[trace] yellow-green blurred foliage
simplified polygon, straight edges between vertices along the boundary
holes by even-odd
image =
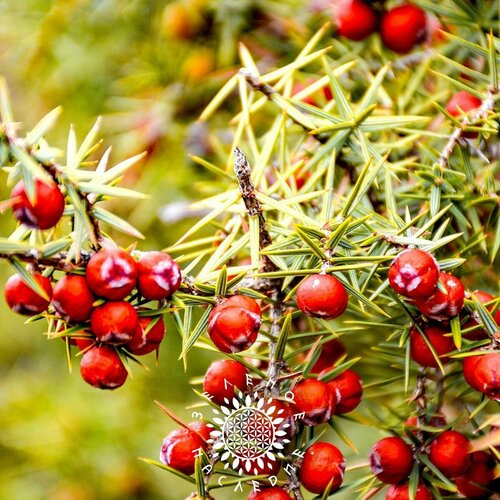
[[[113,143],[112,159],[116,162],[131,154],[146,150],[151,154],[125,178],[125,183],[151,196],[149,201],[119,204],[110,207],[139,228],[147,237],[141,248],[163,248],[175,241],[195,219],[167,225],[157,218],[160,206],[194,196],[193,184],[203,173],[188,161],[184,145],[187,139],[194,154],[204,154],[203,130],[188,127],[205,104],[231,72],[237,46],[235,40],[244,34],[255,47],[261,46],[248,25],[260,2],[221,2],[187,1],[165,2],[142,0],[5,0],[0,3],[0,73],[7,78],[16,119],[29,127],[57,104],[65,108],[59,123],[47,138],[56,146],[64,146],[69,124],[73,122],[81,139],[98,115],[103,115],[104,147]],[[169,474],[139,461],[138,456],[157,458],[162,439],[174,426],[152,401],[157,398],[186,420],[191,412],[184,408],[195,401],[188,379],[204,374],[210,355],[198,351],[191,353],[187,374],[178,358],[181,346],[174,325],[170,322],[157,367],[152,354],[146,361],[151,371],[134,367],[134,378],[117,392],[98,391],[81,382],[77,359],[73,359],[72,373],[68,372],[64,342],[44,340],[41,324],[23,325],[23,319],[10,312],[1,300],[0,311],[0,499],[37,499],[68,500],[153,498],[178,499],[189,494],[189,486]],[[0,217],[0,234],[8,234],[15,225],[8,213]],[[12,270],[4,262],[0,266],[0,282],[4,282]],[[279,10],[301,2],[269,2]],[[0,181],[1,200],[7,198],[10,189]],[[120,236],[118,241],[124,245],[132,241]],[[232,18],[224,14],[224,9],[232,12]],[[232,20],[222,25],[220,19]]]

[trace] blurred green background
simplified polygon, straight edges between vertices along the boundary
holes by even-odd
[[[160,206],[195,196],[194,187],[203,174],[187,157],[186,142],[191,152],[201,155],[207,153],[202,128],[192,126],[197,115],[235,68],[237,40],[242,39],[271,65],[281,56],[288,60],[299,50],[304,29],[292,21],[291,12],[300,19],[304,2],[261,2],[248,0],[208,2],[194,0],[187,2],[111,0],[3,0],[0,4],[0,72],[8,81],[16,119],[27,129],[53,108],[62,104],[64,112],[48,138],[53,146],[64,147],[69,124],[74,123],[80,141],[98,115],[103,115],[103,149],[113,143],[112,163],[144,150],[150,155],[128,175],[124,183],[150,195],[150,200],[110,207],[143,231],[147,238],[140,248],[163,248],[174,242],[195,219],[168,224],[158,218]],[[212,355],[198,350],[192,352],[187,374],[178,360],[180,341],[173,324],[169,321],[157,367],[152,354],[146,361],[151,371],[134,368],[134,378],[117,392],[96,391],[81,380],[76,359],[69,374],[63,342],[45,340],[42,324],[23,325],[23,318],[10,312],[2,299],[0,334],[0,499],[51,499],[56,500],[185,498],[192,488],[169,474],[139,461],[138,456],[157,458],[162,439],[175,426],[153,402],[156,398],[187,421],[191,412],[185,408],[196,401],[188,380],[204,373]],[[0,217],[1,234],[9,234],[15,224],[8,213]],[[4,282],[12,272],[4,262],[0,264],[0,282]],[[7,199],[9,190],[3,181],[0,185],[1,199]],[[230,490],[226,493],[218,492],[217,498],[235,498]],[[126,246],[132,240],[119,236],[118,241]]]
[[[320,12],[327,0],[176,0],[172,2],[151,0],[0,0],[0,72],[8,81],[16,119],[24,124],[24,131],[57,105],[63,105],[64,113],[48,138],[53,146],[64,147],[69,126],[73,123],[80,141],[98,116],[103,116],[101,152],[112,144],[111,164],[145,150],[149,155],[127,174],[123,184],[150,195],[150,200],[113,203],[109,208],[136,226],[147,236],[140,249],[162,249],[176,241],[197,218],[181,216],[172,204],[203,196],[202,182],[209,176],[189,160],[188,153],[209,157],[213,144],[207,141],[206,129],[195,120],[207,102],[237,69],[238,41],[243,41],[264,69],[288,62],[299,52],[305,41],[327,18]],[[190,352],[187,374],[179,360],[181,340],[171,320],[167,318],[167,337],[162,346],[157,367],[152,354],[145,359],[149,372],[133,366],[134,377],[122,388],[113,392],[95,390],[81,380],[76,359],[69,374],[63,341],[45,341],[42,324],[23,325],[23,318],[11,313],[1,300],[0,309],[0,500],[185,499],[193,489],[173,476],[138,460],[139,456],[157,459],[163,437],[176,426],[154,403],[155,398],[188,422],[192,411],[186,408],[198,401],[189,382],[192,377],[201,377],[214,355],[198,349]],[[351,464],[366,460],[368,449],[383,433],[351,423],[349,434],[360,451],[357,457],[336,437],[332,437]],[[226,105],[215,120],[219,142],[231,140],[225,129],[232,109]],[[368,332],[364,347],[347,336],[346,347],[352,355],[367,347],[378,332]],[[1,235],[9,234],[15,226],[11,215],[0,216]],[[216,492],[217,500],[247,497],[228,490]],[[4,282],[12,271],[0,262],[0,282]],[[361,403],[361,411],[379,408],[367,398]],[[0,199],[7,199],[10,190],[0,181]],[[133,240],[116,234],[118,243],[129,245]],[[389,398],[390,388],[382,387],[377,396]],[[352,499],[352,491],[337,496]]]

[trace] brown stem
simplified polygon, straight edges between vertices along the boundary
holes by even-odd
[[[480,107],[464,117],[461,121],[461,126],[456,127],[442,151],[437,164],[440,169],[444,169],[448,164],[450,158],[457,144],[460,143],[464,135],[464,126],[472,124],[479,120],[487,117],[488,113],[494,109],[495,105],[495,96],[499,91],[493,87],[488,88],[488,89]]]
[[[427,373],[426,369],[421,367],[419,370],[419,374],[417,378],[417,382],[414,391],[410,400],[415,402],[417,409],[417,436],[420,442],[423,443],[425,437],[423,433],[420,429],[423,426],[427,424],[425,419],[427,408],[426,386],[427,378]]]
[[[251,167],[246,157],[240,148],[235,148],[234,155],[234,169],[238,182],[240,191],[249,217],[257,217],[259,224],[259,250],[263,249],[272,243],[272,239],[267,227],[267,223],[263,214],[261,205],[256,196],[255,187],[251,179]],[[279,383],[277,380],[284,363],[282,359],[276,359],[276,343],[280,333],[280,320],[282,317],[284,308],[283,303],[283,297],[281,291],[282,279],[277,279],[270,282],[271,287],[268,292],[271,294],[272,301],[270,312],[271,318],[270,336],[271,336],[268,372],[269,384],[271,394],[275,395],[279,395]],[[261,257],[261,272],[272,272],[277,270],[277,266],[272,261],[269,257],[265,255]]]
[[[18,252],[0,253],[0,259],[11,260],[15,258],[21,261],[39,266],[50,267],[67,272],[69,272],[78,267],[82,267],[66,260],[67,256],[66,252],[61,252],[51,257],[40,257],[35,250],[32,250],[26,253],[22,252]],[[84,266],[90,259],[93,253],[86,252],[82,252],[81,259]]]
[[[261,93],[267,97],[272,100],[272,96],[279,93],[275,88],[270,85],[266,83],[261,82],[258,76],[254,75],[251,71],[246,68],[241,68],[239,73],[244,76],[248,84],[255,90]],[[301,123],[292,117],[290,117],[291,120],[302,128],[319,142],[323,144],[328,138],[328,137],[315,134],[311,134],[311,130],[306,127]]]

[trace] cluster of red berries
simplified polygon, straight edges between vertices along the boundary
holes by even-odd
[[[354,41],[364,40],[378,29],[383,43],[386,47],[395,52],[404,54],[409,52],[418,44],[424,41],[427,35],[427,18],[424,11],[411,3],[405,3],[382,13],[377,12],[371,4],[364,0],[339,0],[332,3],[334,21],[339,35]]]
[[[61,322],[58,328],[59,335],[71,328],[76,334],[67,336],[69,342],[83,351],[80,367],[82,378],[92,386],[107,389],[114,389],[124,384],[128,373],[120,355],[144,355],[157,349],[165,334],[165,329],[162,317],[154,314],[154,310],[132,305],[132,301],[136,299],[142,303],[150,301],[167,299],[180,287],[181,275],[179,266],[167,254],[160,252],[140,252],[137,262],[129,253],[110,245],[92,255],[84,270],[83,277],[76,268],[74,274],[67,274],[56,281],[53,272],[49,277],[40,273],[36,265],[32,266],[31,276],[43,295],[23,281],[18,273],[10,277],[4,288],[6,302],[15,313],[32,316],[43,313],[52,305],[55,318]],[[63,215],[65,207],[65,196],[55,181],[36,179],[34,183],[34,196],[30,197],[24,181],[18,182],[12,191],[10,202],[14,216],[21,224],[32,229],[47,230],[57,225]],[[136,287],[139,296],[127,299]]]
[[[261,324],[262,314],[260,307],[256,301],[252,298],[240,295],[235,295],[222,301],[212,310],[208,319],[208,333],[210,338],[216,347],[221,351],[227,353],[237,353],[249,349],[256,341]]]
[[[296,422],[311,426],[327,422],[334,414],[343,414],[354,410],[360,403],[363,389],[359,376],[352,370],[346,370],[329,380],[320,380],[332,372],[335,363],[345,351],[343,346],[337,339],[326,343],[321,355],[312,370],[319,378],[302,379],[290,387],[291,397],[273,397],[263,403],[263,409],[269,411],[272,417],[276,417],[276,429],[291,442],[298,428]],[[246,394],[260,394],[266,382],[250,375],[249,370],[240,362],[230,359],[214,361],[208,369],[203,379],[203,395],[213,403],[228,409],[241,407],[235,400]],[[313,493],[323,493],[328,486],[332,493],[339,488],[343,480],[345,461],[341,452],[332,444],[325,442],[316,442],[305,451],[298,473],[303,487]],[[192,474],[195,466],[195,458],[199,449],[207,450],[207,436],[210,432],[206,424],[197,423],[205,429],[205,434],[199,430],[193,432],[191,423],[185,429],[172,431],[165,439],[160,454],[160,459],[164,464],[186,474]],[[209,327],[210,337],[227,332],[254,332],[253,314],[261,320],[253,300],[247,297],[233,296],[223,302],[212,311],[216,326]],[[251,493],[248,499],[291,499],[287,491],[277,486],[269,487],[262,485],[262,489]],[[277,476],[281,467],[280,460],[263,460],[254,472],[268,476]],[[233,328],[232,318],[243,318],[241,329]],[[229,322],[229,328],[222,322],[224,318]],[[340,309],[346,309],[344,303]],[[233,347],[236,342],[229,342]]]
[[[454,481],[459,492],[467,498],[487,498],[494,478],[495,461],[491,455],[485,452],[471,452],[471,444],[467,437],[460,433],[452,430],[445,430],[440,432],[433,433],[434,437],[428,447],[423,448],[423,452],[427,453],[428,460],[447,478]],[[392,485],[387,492],[386,499],[391,500],[409,500],[409,477],[416,462],[415,457],[417,450],[400,437],[395,436],[382,439],[375,444],[370,451],[369,460],[372,472],[381,482]],[[423,500],[432,500],[434,496],[424,483],[420,482],[418,486],[417,493],[415,498]],[[446,425],[441,416],[429,423],[434,427]],[[407,420],[407,424],[416,424],[417,418]]]
[[[413,360],[425,367],[438,367],[438,362],[430,347],[430,345],[442,364],[448,363],[450,352],[455,351],[455,345],[449,330],[448,321],[460,314],[464,303],[465,291],[459,279],[449,273],[439,272],[439,266],[431,254],[421,250],[407,250],[398,255],[390,267],[388,275],[390,285],[395,291],[412,300],[413,304],[429,319],[438,322],[438,324],[427,324],[421,329],[414,327],[410,333],[410,354]],[[471,387],[485,394],[490,398],[498,400],[500,396],[500,354],[487,348],[471,352],[471,356],[466,357],[463,364],[464,378]],[[463,329],[471,331],[462,334],[465,339],[475,341],[488,339],[488,332],[473,317],[464,322]],[[482,303],[486,305],[490,312],[494,312],[494,305],[487,305],[496,300],[493,296],[483,291],[476,291],[472,294]],[[495,322],[500,326],[500,309],[494,315]]]
[[[156,350],[164,337],[165,329],[162,317],[154,314],[154,310],[136,306],[126,299],[136,287],[141,298],[147,301],[168,299],[179,287],[181,280],[180,268],[167,254],[160,252],[141,252],[137,261],[128,253],[116,248],[103,248],[91,257],[85,269],[85,276],[67,273],[52,286],[51,278],[33,271],[32,276],[45,292],[46,298],[40,295],[23,281],[20,275],[16,274],[10,277],[5,286],[5,298],[10,308],[19,314],[34,315],[47,311],[51,303],[57,318],[65,323],[58,328],[60,332],[76,326],[82,329],[74,336],[68,336],[70,343],[84,351],[81,359],[80,370],[83,379],[92,386],[104,389],[114,389],[124,384],[128,373],[116,346],[126,354],[143,355]]]

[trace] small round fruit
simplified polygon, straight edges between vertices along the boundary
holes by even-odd
[[[101,250],[92,256],[88,263],[86,270],[86,276],[87,284],[90,289],[95,295],[111,300],[121,300],[131,293],[136,284],[137,268],[135,261],[128,253],[122,250],[113,248],[108,248]]]
[[[46,183],[39,180],[35,180],[35,200],[31,202],[26,191],[24,181],[20,181],[13,189],[10,196],[15,200],[12,206],[14,217],[21,223],[30,228],[39,229],[48,229],[56,225],[63,215],[65,204],[64,197],[56,183],[50,181]]]
[[[132,339],[138,327],[138,316],[134,307],[127,302],[108,302],[94,309],[91,315],[91,328],[98,341],[116,345],[125,344]]]
[[[447,354],[455,350],[454,342],[451,336],[446,336],[448,332],[440,327],[432,326],[428,326],[423,330],[426,336],[440,360],[442,364],[446,364],[449,360]],[[439,367],[437,361],[423,336],[415,327],[410,331],[410,355],[412,359],[422,366],[427,367]]]
[[[348,39],[356,41],[362,40],[368,37],[375,31],[377,24],[377,16],[375,11],[369,4],[362,0],[341,0],[334,8],[334,20],[337,27],[337,31],[339,35]]]
[[[206,373],[203,382],[203,388],[204,392],[211,396],[212,401],[219,405],[223,405],[232,400],[235,394],[235,389],[244,392],[247,387],[247,370],[243,364],[233,360],[220,360],[212,363]]]
[[[72,339],[75,345],[78,347],[79,351],[82,351],[86,349],[91,346],[95,345],[96,341],[95,337],[90,338],[86,337],[85,338],[81,337],[76,337]]]
[[[294,416],[294,412],[288,404],[281,400],[272,398],[265,401],[263,409],[270,418],[274,421],[281,419],[279,422],[274,424],[275,432],[282,431],[286,433],[286,438],[290,440],[293,438],[296,428]]]
[[[332,414],[332,410],[335,406],[335,402],[334,397],[326,383],[316,379],[305,379],[300,382],[293,388],[292,392],[294,396],[293,403],[294,412],[297,414],[305,414],[299,418],[306,424],[312,426],[327,422],[330,418]]]
[[[277,486],[275,486],[256,491],[251,492],[247,498],[247,500],[292,500],[292,498],[285,490]]]
[[[234,295],[225,300],[221,305],[225,307],[240,307],[259,317],[259,318],[263,315],[260,307],[258,303],[253,299],[249,297],[242,295]]]
[[[427,252],[416,249],[404,251],[397,256],[389,268],[388,277],[390,285],[396,292],[404,296],[415,299],[430,297],[434,293],[439,277],[439,267],[433,256]]]
[[[470,333],[463,334],[463,337],[474,341],[487,339],[488,335],[487,331],[483,328],[478,328]],[[482,304],[485,304],[494,300],[496,300],[494,296],[484,291],[477,290],[472,293]],[[480,324],[475,318],[471,318],[463,325],[462,330],[470,328]],[[500,328],[500,307],[495,313],[493,318]],[[491,313],[495,306],[489,306],[488,309]]]
[[[480,107],[483,102],[477,97],[464,90],[462,90],[454,94],[448,102],[445,109],[454,117],[457,118],[467,113]],[[473,139],[477,137],[478,133],[474,131],[463,132],[463,136],[470,139]]]
[[[167,435],[163,441],[160,453],[160,461],[176,470],[190,476],[194,472],[196,456],[199,449],[206,449],[206,444],[197,433],[185,428],[174,430]]]
[[[424,41],[426,36],[426,28],[427,24],[425,12],[417,6],[408,3],[394,8],[388,11],[382,18],[380,29],[380,35],[385,46],[395,52],[403,54],[410,52],[414,46]]]
[[[325,274],[310,275],[302,281],[299,286],[296,293],[297,305],[303,312],[309,316],[325,319],[333,319],[338,317],[344,313],[348,303],[348,295],[344,287],[340,281],[333,276]]]
[[[491,484],[495,476],[495,461],[491,455],[483,451],[478,451],[470,454],[471,463],[464,475],[456,478],[455,482],[460,493],[469,499],[479,499],[490,498],[492,491]]]
[[[165,325],[162,316],[150,316],[148,317],[139,317],[137,327],[131,340],[126,343],[125,348],[131,353],[137,355],[145,355],[158,349],[165,335]]]
[[[468,356],[463,358],[463,373],[465,381],[473,388],[479,391],[479,387],[477,384],[476,375],[475,377],[476,370],[476,366],[482,356],[483,355],[474,355],[472,356]]]
[[[446,419],[440,414],[431,416],[429,423],[423,424],[429,427],[434,427],[439,428],[447,426]],[[404,426],[412,428],[411,427],[415,428],[415,430],[411,430],[412,434],[416,434],[419,429],[418,419],[417,416],[411,416],[405,421]]]
[[[144,298],[151,300],[160,300],[168,298],[179,289],[181,282],[181,271],[179,265],[167,254],[157,251],[149,251],[141,254],[137,263],[137,286],[139,291]]]
[[[386,500],[410,500],[410,496],[409,483],[403,483],[392,485],[388,490],[386,496]],[[414,500],[433,500],[434,497],[428,488],[421,483],[419,483],[415,495]]]
[[[211,433],[214,429],[212,426],[201,420],[197,420],[192,422],[188,424],[189,429],[190,429],[201,438],[205,444],[210,438]]]
[[[337,361],[344,355],[346,351],[344,346],[338,339],[333,339],[321,345],[321,352],[311,371],[313,373],[319,373],[325,370],[331,370],[334,366]]]
[[[399,437],[390,437],[379,440],[372,448],[369,455],[370,466],[372,471],[377,477],[381,481],[388,484],[397,484],[408,478],[411,472],[413,465],[413,453],[411,448],[404,440]]]
[[[119,356],[114,348],[107,346],[96,346],[91,348],[83,354],[80,366],[80,372],[83,379],[90,385],[97,388],[113,390],[121,386],[125,383],[128,373]]]
[[[95,299],[87,284],[86,280],[83,276],[73,275],[66,275],[58,281],[54,287],[54,291],[52,299],[52,304],[61,317],[67,322],[79,323],[84,322],[89,318],[92,311],[93,303]]]
[[[496,352],[487,352],[486,350],[484,355],[478,356],[471,356],[464,359],[464,377],[471,387],[485,394],[487,397],[496,401],[500,401],[500,353]]]
[[[198,10],[190,6],[185,2],[176,1],[166,5],[163,12],[161,24],[161,32],[166,36],[175,40],[190,40],[195,37],[203,26],[203,18]]]
[[[220,351],[228,353],[235,353],[243,351],[252,346],[256,341],[261,324],[261,315],[260,308],[254,300],[247,297],[234,296],[222,303],[216,306],[211,312],[208,319],[208,333],[213,343]]]
[[[430,446],[429,459],[448,479],[453,479],[464,474],[470,464],[470,442],[464,435],[455,431],[444,431],[433,440]]]
[[[326,442],[316,442],[307,449],[300,469],[300,481],[304,488],[313,493],[320,494],[324,492],[330,483],[330,493],[335,492],[341,485],[343,480],[345,468],[345,461],[344,457],[338,448],[331,444]]]
[[[46,293],[49,298],[48,300],[41,296],[22,280],[20,275],[14,273],[7,281],[4,288],[4,295],[7,303],[11,310],[19,314],[29,316],[41,313],[48,308],[53,291],[51,283],[49,279],[39,274],[32,275],[35,280]]]
[[[448,102],[446,106],[446,111],[455,118],[459,117],[463,114],[480,107],[482,103],[481,99],[475,96],[464,90],[462,90],[454,94]]]
[[[361,380],[358,374],[354,370],[347,369],[338,376],[327,382],[327,384],[333,394],[335,403],[332,409],[332,414],[343,414],[351,412],[358,406],[361,401],[363,389]]]
[[[438,279],[446,290],[446,294],[438,288],[433,295],[424,299],[417,299],[415,302],[419,310],[429,318],[439,321],[446,321],[458,315],[463,307],[465,293],[463,285],[458,278],[449,273],[441,272]]]

